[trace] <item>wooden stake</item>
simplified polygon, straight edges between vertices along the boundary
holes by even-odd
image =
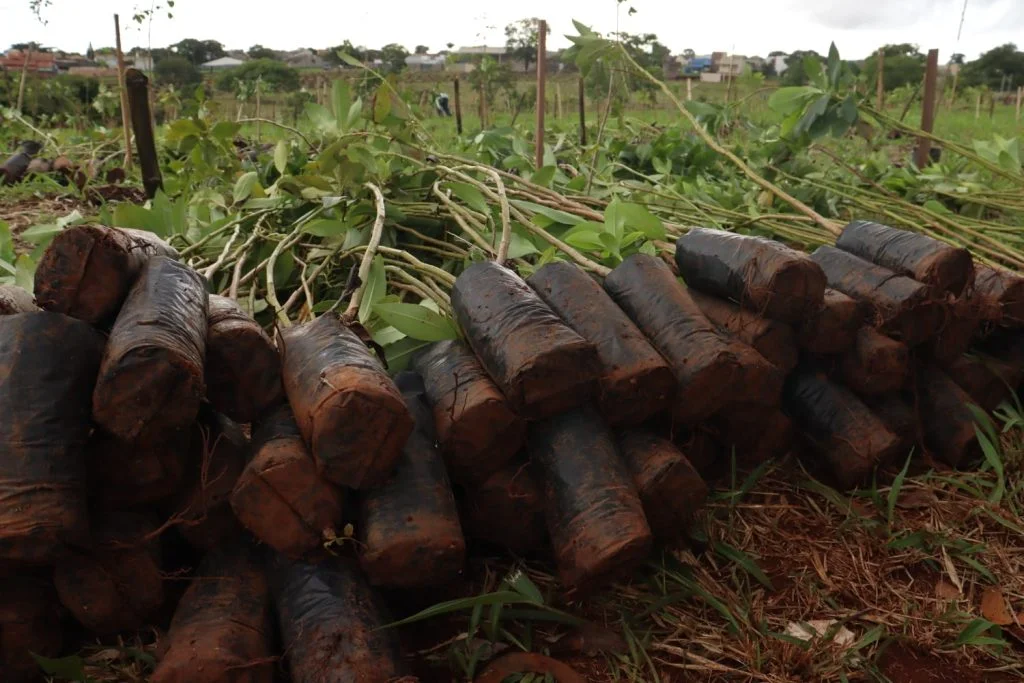
[[[686,97],[687,101],[692,101],[692,78],[686,77]]]
[[[563,104],[560,86],[560,84],[556,84],[556,102],[557,116],[560,121],[564,115],[563,108]]]
[[[585,83],[582,75],[578,80],[578,100],[579,114],[580,136],[580,146],[586,146],[587,142],[586,122],[585,103]]]
[[[959,65],[951,65],[950,68],[956,67],[953,74],[953,80],[951,88],[951,92],[948,100],[947,107],[948,110],[952,110],[956,97],[959,73],[960,69]]]
[[[1022,95],[1024,95],[1024,86],[1019,86],[1017,89],[1016,102],[1015,121],[1020,120],[1022,101]]]
[[[142,175],[142,179],[147,197],[151,199],[162,186],[162,180],[156,148],[148,97],[148,78],[140,71],[133,68],[125,71],[125,79],[129,108]]]
[[[938,72],[938,49],[931,49],[928,53],[924,86],[924,93],[922,103],[922,118],[921,129],[927,133],[931,133],[934,127],[936,96],[936,87]],[[915,163],[919,169],[924,168],[930,162],[930,155],[931,143],[929,139],[922,137],[919,141],[915,156]]]
[[[32,50],[30,46],[26,51],[20,78],[17,105],[16,109],[20,114],[23,111],[24,95],[27,77],[27,74],[32,54]]]
[[[261,141],[261,119],[262,115],[261,110],[261,80],[258,78],[255,85],[255,108],[256,128],[256,133],[257,141]]]
[[[982,93],[979,91],[976,98],[976,105],[975,118],[977,121],[980,117],[981,106],[982,100]]]
[[[878,67],[877,79],[876,90],[877,88],[876,97],[877,100],[876,107],[879,111],[884,111],[885,97],[884,70],[884,63],[885,55],[884,48],[879,48],[877,61]]]
[[[543,167],[544,159],[545,125],[546,71],[546,42],[547,24],[546,20],[539,20],[538,25],[537,77],[536,141],[535,168],[539,170]]]
[[[454,80],[454,101],[457,132],[461,136],[463,132],[463,128],[462,111],[460,93],[460,80],[457,76]]]
[[[125,152],[123,165],[126,171],[132,167],[131,136],[130,117],[128,109],[128,99],[125,80],[125,71],[126,67],[122,50],[121,34],[119,24],[119,15],[114,13],[115,35],[115,53],[117,61],[120,96]]]
[[[989,93],[989,113],[990,119],[994,118],[995,104],[995,93]]]

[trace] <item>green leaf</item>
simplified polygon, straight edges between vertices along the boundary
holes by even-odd
[[[908,472],[912,455],[908,457],[904,466],[893,482],[888,495],[886,512],[889,525],[891,526],[894,520],[895,509],[897,504],[901,488]]]
[[[22,240],[35,244],[39,244],[50,241],[54,236],[62,231],[63,227],[55,223],[35,225],[22,232],[20,236]]]
[[[771,109],[782,115],[789,115],[803,110],[806,102],[821,92],[817,89],[809,86],[782,87],[774,92],[768,100],[768,104]]]
[[[232,195],[233,199],[233,203],[243,202],[251,196],[258,180],[258,174],[254,170],[243,174],[239,177],[234,186]]]
[[[18,256],[15,262],[15,284],[33,294],[34,282],[34,274],[36,265],[30,256],[23,254]]]
[[[978,644],[979,637],[986,633],[996,625],[991,622],[982,618],[978,618],[971,621],[963,628],[954,643],[955,646],[971,644]]]
[[[346,118],[346,128],[351,129],[357,122],[362,113],[363,103],[361,98],[357,98],[350,106]]]
[[[372,331],[372,335],[373,341],[385,348],[386,347],[408,338],[392,326],[387,326],[377,330]],[[418,342],[420,340],[414,340]]]
[[[544,600],[542,594],[534,582],[520,569],[516,569],[509,574],[504,582],[522,596],[531,602],[538,605],[544,605]]]
[[[339,132],[345,132],[348,128],[348,116],[351,105],[351,97],[348,83],[341,79],[337,79],[333,81],[331,103],[333,112]]]
[[[377,90],[375,94],[374,101],[373,119],[375,123],[382,124],[391,112],[392,108],[391,94],[388,86],[382,84]]]
[[[774,590],[773,584],[769,578],[761,569],[753,558],[746,553],[730,545],[723,542],[714,542],[713,547],[716,553],[737,564],[747,573],[765,587],[770,590]]]
[[[373,311],[386,322],[411,338],[424,341],[440,341],[458,338],[458,332],[452,321],[425,307],[416,304],[396,303],[385,304],[379,303],[374,307]]]
[[[541,215],[549,219],[555,223],[563,225],[576,225],[585,221],[584,219],[569,213],[524,200],[511,199],[509,203],[522,210]]]
[[[556,166],[551,165],[549,166],[545,166],[531,175],[530,181],[538,185],[545,187],[550,187],[557,170]]]
[[[663,222],[644,207],[637,204],[627,203],[622,203],[619,208],[620,215],[624,218],[624,226],[640,231],[649,239],[665,240],[667,234]]]
[[[168,237],[167,226],[158,214],[141,206],[127,203],[120,203],[114,208],[113,219],[115,227],[131,228],[149,231],[161,237]]]
[[[344,234],[348,228],[342,221],[334,219],[316,219],[306,224],[302,229],[303,233],[315,236],[324,237],[335,237]]]
[[[34,653],[30,653],[33,658],[45,674],[69,681],[85,682],[90,680],[85,673],[85,663],[82,658],[74,655],[57,659],[47,658]]]
[[[393,374],[403,371],[408,368],[413,357],[422,350],[429,346],[432,342],[425,341],[408,338],[403,338],[397,342],[385,347],[385,356],[389,371]]]
[[[382,628],[392,628],[418,622],[452,613],[472,610],[479,606],[503,605],[512,604],[535,604],[517,592],[511,591],[500,591],[471,597],[456,599],[436,604],[402,620],[387,625]]]
[[[473,210],[486,215],[489,213],[489,208],[485,197],[481,191],[472,185],[460,182],[449,182],[444,185],[445,188],[450,189],[453,194]]]
[[[385,295],[387,286],[383,257],[377,254],[371,264],[368,280],[363,285],[363,292],[358,313],[359,322],[365,325],[375,307]]]
[[[276,145],[274,153],[274,165],[280,175],[284,175],[287,169],[290,146],[288,140],[281,140]]]
[[[211,129],[211,136],[227,141],[232,140],[241,128],[241,124],[229,121],[222,121],[215,124]]]
[[[616,245],[621,243],[626,219],[625,214],[621,211],[622,203],[616,198],[609,203],[606,209],[604,216],[604,228],[605,232],[613,237]]]
[[[361,68],[363,65],[359,60],[352,56],[344,52],[338,51],[337,54],[340,60],[349,65],[352,66]]]
[[[828,65],[828,83],[830,87],[834,89],[837,87],[842,67],[842,62],[837,47],[833,41],[830,46],[827,63]]]

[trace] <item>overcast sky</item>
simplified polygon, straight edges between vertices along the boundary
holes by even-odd
[[[504,25],[523,17],[545,17],[552,27],[551,48],[566,47],[565,34],[574,32],[571,21],[575,18],[603,32],[621,30],[636,33],[653,32],[676,53],[690,47],[700,54],[718,51],[765,55],[773,50],[813,49],[823,53],[834,40],[844,58],[861,59],[881,44],[907,42],[940,49],[940,62],[956,50],[973,59],[982,51],[1006,42],[1024,42],[1024,0],[969,0],[961,40],[956,39],[964,0],[738,0],[699,2],[676,0],[628,0],[619,6],[616,0],[370,0],[356,3],[338,0],[177,0],[173,20],[162,14],[152,23],[152,47],[162,47],[186,37],[218,40],[230,48],[246,49],[256,43],[279,49],[334,46],[350,39],[354,44],[375,47],[391,42],[401,43],[411,51],[418,43],[440,51],[450,42],[458,46],[478,44],[502,45]],[[137,7],[148,8],[150,0],[54,0],[45,13],[48,25],[41,25],[29,10],[29,0],[0,0],[0,51],[15,42],[36,40],[48,46],[84,52],[90,41],[96,47],[113,44],[112,14],[121,13],[126,48],[150,45],[147,29],[129,21]],[[631,4],[637,11],[630,17],[627,11]]]

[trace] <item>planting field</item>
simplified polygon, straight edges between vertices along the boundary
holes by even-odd
[[[917,129],[920,106],[895,99],[878,112],[832,53],[804,87],[782,88],[755,83],[687,88],[657,81],[617,45],[581,28],[577,66],[612,74],[606,97],[588,98],[581,129],[575,75],[548,82],[548,124],[538,152],[533,102],[463,100],[463,132],[431,109],[432,84],[392,82],[372,74],[322,83],[298,112],[213,99],[154,128],[145,92],[130,101],[136,141],[127,159],[121,129],[53,124],[3,110],[0,180],[0,494],[0,681],[524,681],[1003,682],[1024,678],[1024,280],[1024,167],[1014,106],[977,111],[969,100],[940,105],[933,134]],[[922,137],[931,142],[931,162],[919,169],[912,157]]]

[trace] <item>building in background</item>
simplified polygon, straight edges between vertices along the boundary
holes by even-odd
[[[26,60],[28,60],[27,70],[32,73],[45,74],[55,74],[59,71],[55,54],[48,52],[25,51],[12,49],[5,53],[0,59],[0,70],[15,71],[20,71],[25,68]]]
[[[208,71],[228,69],[243,65],[245,62],[239,59],[231,57],[223,57],[204,63],[199,67],[203,70],[210,70]]]

